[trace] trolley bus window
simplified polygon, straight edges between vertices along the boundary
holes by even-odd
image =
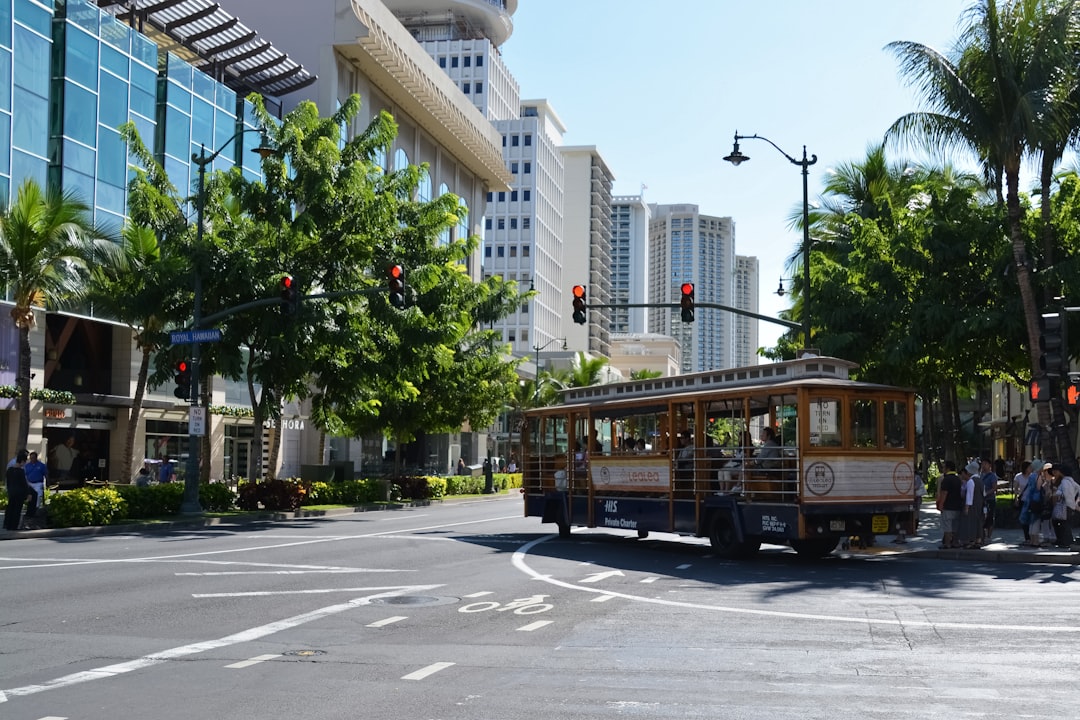
[[[852,399],[850,405],[850,436],[852,447],[866,449],[878,447],[877,419],[877,404],[876,400],[860,399]]]
[[[907,449],[907,403],[903,401],[887,400],[883,402],[884,418],[885,443],[888,448]]]
[[[810,403],[809,434],[811,446],[837,447],[842,445],[841,403],[837,398],[823,397],[812,398]]]

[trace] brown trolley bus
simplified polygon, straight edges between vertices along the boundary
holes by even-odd
[[[820,557],[833,551],[841,539],[857,535],[865,541],[878,534],[913,533],[917,519],[914,474],[914,394],[909,390],[851,380],[848,372],[858,365],[838,358],[807,356],[794,361],[565,390],[562,405],[527,411],[522,436],[524,513],[557,525],[561,535],[568,536],[573,526],[626,529],[645,537],[650,530],[708,537],[720,556],[739,557],[754,554],[763,542],[790,545],[801,554]]]

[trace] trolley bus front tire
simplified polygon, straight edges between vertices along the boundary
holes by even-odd
[[[709,537],[711,545],[718,555],[726,559],[741,559],[749,557],[756,553],[760,547],[760,540],[746,539],[738,540],[738,532],[730,515],[723,512],[719,512],[714,515],[711,525]]]
[[[809,538],[811,539],[791,540],[791,546],[801,558],[810,559],[817,559],[827,556],[833,552],[839,543],[839,538]]]

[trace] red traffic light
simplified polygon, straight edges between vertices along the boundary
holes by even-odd
[[[572,287],[572,293],[573,297],[572,304],[573,311],[572,316],[573,322],[577,324],[585,324],[587,321],[587,300],[586,296],[587,292],[585,285],[576,285]]]
[[[294,279],[290,276],[287,275],[282,277],[280,282],[282,289],[289,290],[293,289],[294,283]]]
[[[393,265],[387,270],[391,278],[400,279],[403,277],[403,269],[401,265]]]
[[[681,289],[682,296],[680,301],[681,311],[681,320],[684,322],[694,322],[695,299],[694,298],[694,283],[681,283]]]
[[[687,296],[693,296],[694,292],[694,283],[682,283],[681,287],[681,291],[682,295]]]
[[[585,286],[581,285],[575,285],[572,289],[572,295],[576,298],[584,299],[586,292]]]
[[[184,373],[188,372],[189,368],[189,363],[185,360],[181,360],[176,363],[175,369],[177,373]]]
[[[401,265],[396,264],[387,267],[388,299],[391,306],[401,309],[405,308],[405,302],[404,289],[405,285],[404,270]]]

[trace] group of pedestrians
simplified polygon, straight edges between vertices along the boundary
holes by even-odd
[[[5,485],[8,501],[4,514],[3,529],[18,531],[22,521],[23,507],[26,507],[26,518],[35,518],[44,501],[45,483],[48,471],[47,465],[38,459],[38,453],[21,449],[8,464],[5,475]]]
[[[1025,463],[1013,479],[1014,496],[1025,538],[1022,546],[1048,548],[1052,544],[1059,548],[1071,548],[1073,543],[1072,524],[1073,518],[1080,509],[1080,485],[1072,478],[1073,468],[1069,463],[1052,463],[1037,460]]]
[[[995,522],[998,477],[989,458],[971,459],[958,471],[955,461],[945,461],[943,474],[939,480],[936,498],[937,507],[941,514],[942,538],[941,549],[956,548],[978,548],[990,541]]]

